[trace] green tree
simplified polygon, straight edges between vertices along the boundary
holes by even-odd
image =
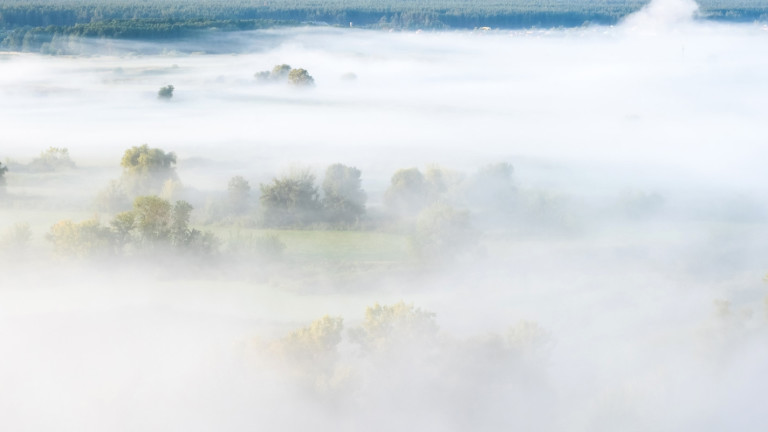
[[[257,80],[263,82],[287,82],[294,85],[301,86],[310,86],[314,84],[314,80],[305,69],[300,68],[294,69],[289,65],[285,64],[281,64],[279,65],[275,65],[271,71],[264,71],[258,72],[254,75]]]
[[[428,201],[428,186],[422,173],[416,168],[411,168],[407,169],[400,169],[392,176],[390,185],[385,193],[384,200],[386,206],[392,211],[402,216],[415,216],[420,210],[424,208]]]
[[[282,80],[288,77],[292,69],[289,65],[285,64],[281,64],[273,67],[271,74],[272,79],[277,80]]]
[[[172,85],[166,85],[168,86],[161,87],[158,92],[158,98],[160,99],[169,100],[173,97],[173,93],[175,89],[176,88]]]
[[[288,78],[288,82],[296,86],[310,86],[314,85],[314,80],[305,69],[301,68],[289,70]]]
[[[228,197],[229,207],[233,214],[241,214],[247,211],[250,203],[250,199],[251,187],[247,180],[241,176],[235,176],[230,179],[227,190],[228,192]]]
[[[207,254],[214,252],[218,246],[218,241],[212,234],[194,229],[190,227],[190,218],[193,207],[185,201],[178,201],[174,204],[157,196],[140,196],[135,199],[132,211],[118,214],[111,222],[112,229],[116,240],[119,244],[134,243],[141,249],[150,250],[172,248],[178,251],[183,251]]]
[[[322,203],[328,219],[333,224],[350,224],[359,220],[365,213],[366,193],[361,188],[361,173],[359,169],[339,164],[333,164],[327,168],[322,186],[323,196]]]
[[[280,178],[275,178],[271,184],[260,184],[261,194],[260,198],[261,208],[260,222],[265,226],[274,227],[302,227],[318,221],[321,207],[318,195],[318,190],[315,184],[315,176],[307,170],[296,170]]]
[[[159,192],[167,180],[178,180],[175,168],[177,158],[173,152],[166,152],[157,148],[150,148],[145,144],[141,146],[135,146],[125,151],[121,161],[123,169],[122,182],[129,193],[133,195],[144,194],[154,192]]]
[[[170,202],[157,196],[140,196],[135,199],[132,211],[134,215],[134,227],[138,234],[140,241],[145,244],[153,244],[170,241],[172,218],[172,207]]]

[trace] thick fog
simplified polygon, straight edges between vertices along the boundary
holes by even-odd
[[[0,52],[0,160],[7,168],[5,193],[0,198],[0,429],[17,431],[190,430],[395,430],[680,431],[761,430],[768,421],[763,401],[768,383],[768,288],[763,279],[768,267],[768,146],[767,26],[763,24],[717,24],[698,19],[694,2],[656,2],[616,27],[448,32],[393,32],[317,27],[260,30],[163,43],[72,39],[61,56]],[[94,206],[94,199],[121,173],[120,160],[126,149],[144,144],[176,153],[178,178],[195,208],[192,221],[205,229],[204,208],[238,174],[256,190],[284,171],[303,166],[321,178],[326,166],[337,162],[360,169],[370,216],[382,214],[392,174],[401,168],[440,169],[464,179],[491,163],[511,163],[519,211],[514,218],[468,208],[474,238],[472,252],[449,260],[344,261],[343,245],[328,245],[330,255],[312,258],[287,248],[282,262],[266,258],[194,260],[56,256],[47,235],[56,221],[97,218],[106,223],[113,215]],[[316,84],[306,88],[258,81],[253,75],[279,64],[306,69]],[[48,147],[67,148],[77,168],[41,174],[25,168]],[[366,308],[378,304],[402,320],[381,335],[366,317]],[[26,223],[32,236],[22,247],[13,242],[12,231]],[[239,227],[210,225],[225,243]],[[339,324],[333,317],[344,318],[339,340],[320,339]],[[158,100],[158,89],[174,85],[172,99]],[[406,241],[391,247],[392,254],[409,254]]]

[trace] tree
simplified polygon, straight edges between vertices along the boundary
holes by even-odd
[[[80,257],[112,255],[116,253],[116,247],[117,243],[112,231],[108,228],[101,225],[97,219],[91,219],[78,223],[68,220],[61,221],[52,226],[47,239],[53,243],[55,253],[64,256]]]
[[[410,168],[408,169],[400,169],[392,176],[390,185],[385,193],[384,200],[385,204],[392,211],[403,216],[414,216],[427,204],[428,189],[425,179],[421,172],[416,168]]]
[[[336,347],[342,341],[343,319],[340,317],[332,317],[327,315],[314,321],[308,326],[292,332],[286,337],[280,340],[278,344],[274,347],[284,355],[294,361],[309,363],[323,362],[336,354]]]
[[[340,164],[333,164],[327,168],[322,186],[323,194],[322,203],[329,222],[337,224],[350,224],[359,220],[365,213],[366,193],[361,188],[360,170]]]
[[[241,176],[236,176],[231,178],[228,184],[228,198],[230,210],[236,214],[242,214],[248,209],[250,197],[251,187],[246,179]]]
[[[185,201],[177,201],[173,205],[169,201],[156,196],[142,196],[135,198],[132,211],[117,214],[110,224],[116,240],[118,244],[134,243],[141,248],[149,250],[172,248],[178,251],[196,252],[206,254],[212,253],[218,245],[218,241],[212,234],[194,229],[189,227],[191,214],[193,207]]]
[[[292,69],[289,65],[285,64],[281,64],[273,67],[271,73],[271,77],[276,80],[281,80],[288,77]]]
[[[257,80],[262,81],[283,81],[288,78],[291,69],[290,65],[284,64],[275,65],[271,71],[264,71],[258,72],[254,75]]]
[[[290,70],[288,77],[288,81],[292,84],[296,86],[310,86],[314,85],[314,80],[312,76],[310,76],[306,70],[301,68]]]
[[[284,64],[275,65],[271,71],[263,71],[255,73],[254,75],[257,80],[263,82],[287,82],[294,85],[301,86],[310,86],[314,84],[314,80],[305,69],[301,68],[293,69],[290,65]]]
[[[179,180],[175,171],[176,155],[172,152],[167,153],[157,148],[149,148],[147,144],[140,146],[135,146],[125,151],[121,161],[123,172],[122,179],[126,190],[135,196],[137,194],[144,194],[152,192],[159,192],[167,180]]]
[[[161,87],[158,92],[158,98],[160,99],[169,100],[173,97],[173,93],[175,89],[176,88],[172,85],[166,85],[168,86]]]
[[[75,164],[71,159],[67,148],[49,147],[48,149],[42,152],[39,157],[34,159],[29,165],[29,168],[34,171],[41,172],[49,172],[61,169],[68,169],[75,168]]]
[[[301,227],[318,221],[320,213],[320,204],[318,196],[318,190],[314,183],[316,177],[307,170],[297,170],[279,178],[275,178],[271,184],[260,184],[261,195],[260,199],[261,207],[261,222],[264,226],[275,227]]]
[[[167,242],[170,240],[172,219],[172,207],[169,201],[163,199],[157,196],[140,196],[135,199],[133,207],[134,227],[138,234],[139,240],[146,245],[155,244],[161,242]]]
[[[381,305],[377,303],[366,308],[364,323],[350,332],[350,338],[365,350],[371,352],[380,352],[420,344],[434,340],[437,335],[438,327],[435,321],[435,314],[401,301],[392,305]]]

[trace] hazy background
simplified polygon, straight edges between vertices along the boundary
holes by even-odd
[[[0,262],[0,427],[9,430],[353,430],[670,430],[759,430],[768,420],[762,402],[768,387],[766,330],[766,199],[765,140],[768,115],[764,24],[724,25],[692,21],[688,2],[670,2],[632,17],[620,26],[557,30],[397,33],[329,28],[295,28],[231,34],[236,53],[225,55],[180,53],[173,48],[114,41],[82,41],[81,56],[0,55],[0,158],[26,163],[49,146],[67,147],[80,169],[40,185],[8,172],[8,191],[33,203],[0,207],[0,230],[22,220],[32,223],[37,250],[44,250],[46,228],[61,218],[82,216],[89,200],[120,172],[119,161],[124,149],[144,143],[178,153],[181,182],[198,190],[223,190],[229,177],[242,174],[255,186],[296,162],[318,170],[336,161],[360,168],[370,205],[376,206],[395,169],[436,164],[468,173],[489,162],[511,162],[518,187],[554,195],[568,221],[566,228],[532,235],[480,235],[487,254],[447,269],[378,276],[337,287],[331,273],[323,283],[284,287],[214,271],[61,261],[33,253]],[[275,365],[264,345],[326,314],[343,316],[346,329],[361,324],[366,306],[401,300],[435,313],[440,337],[386,356],[361,353],[346,335],[330,372],[295,373],[285,364]],[[317,85],[310,89],[258,84],[252,75],[282,62],[309,70]],[[537,323],[549,335],[519,352],[492,341],[522,319]],[[614,216],[617,203],[637,192],[661,195],[663,209],[642,220]],[[170,83],[176,88],[172,101],[158,101],[156,90]],[[39,204],[35,197],[62,203],[64,209]]]

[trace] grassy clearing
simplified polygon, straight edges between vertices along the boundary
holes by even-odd
[[[412,259],[412,253],[410,249],[408,237],[404,235],[371,231],[300,230],[248,229],[241,229],[237,230],[222,228],[213,232],[226,242],[232,239],[276,235],[286,246],[284,257],[292,261],[329,262],[404,262]]]

